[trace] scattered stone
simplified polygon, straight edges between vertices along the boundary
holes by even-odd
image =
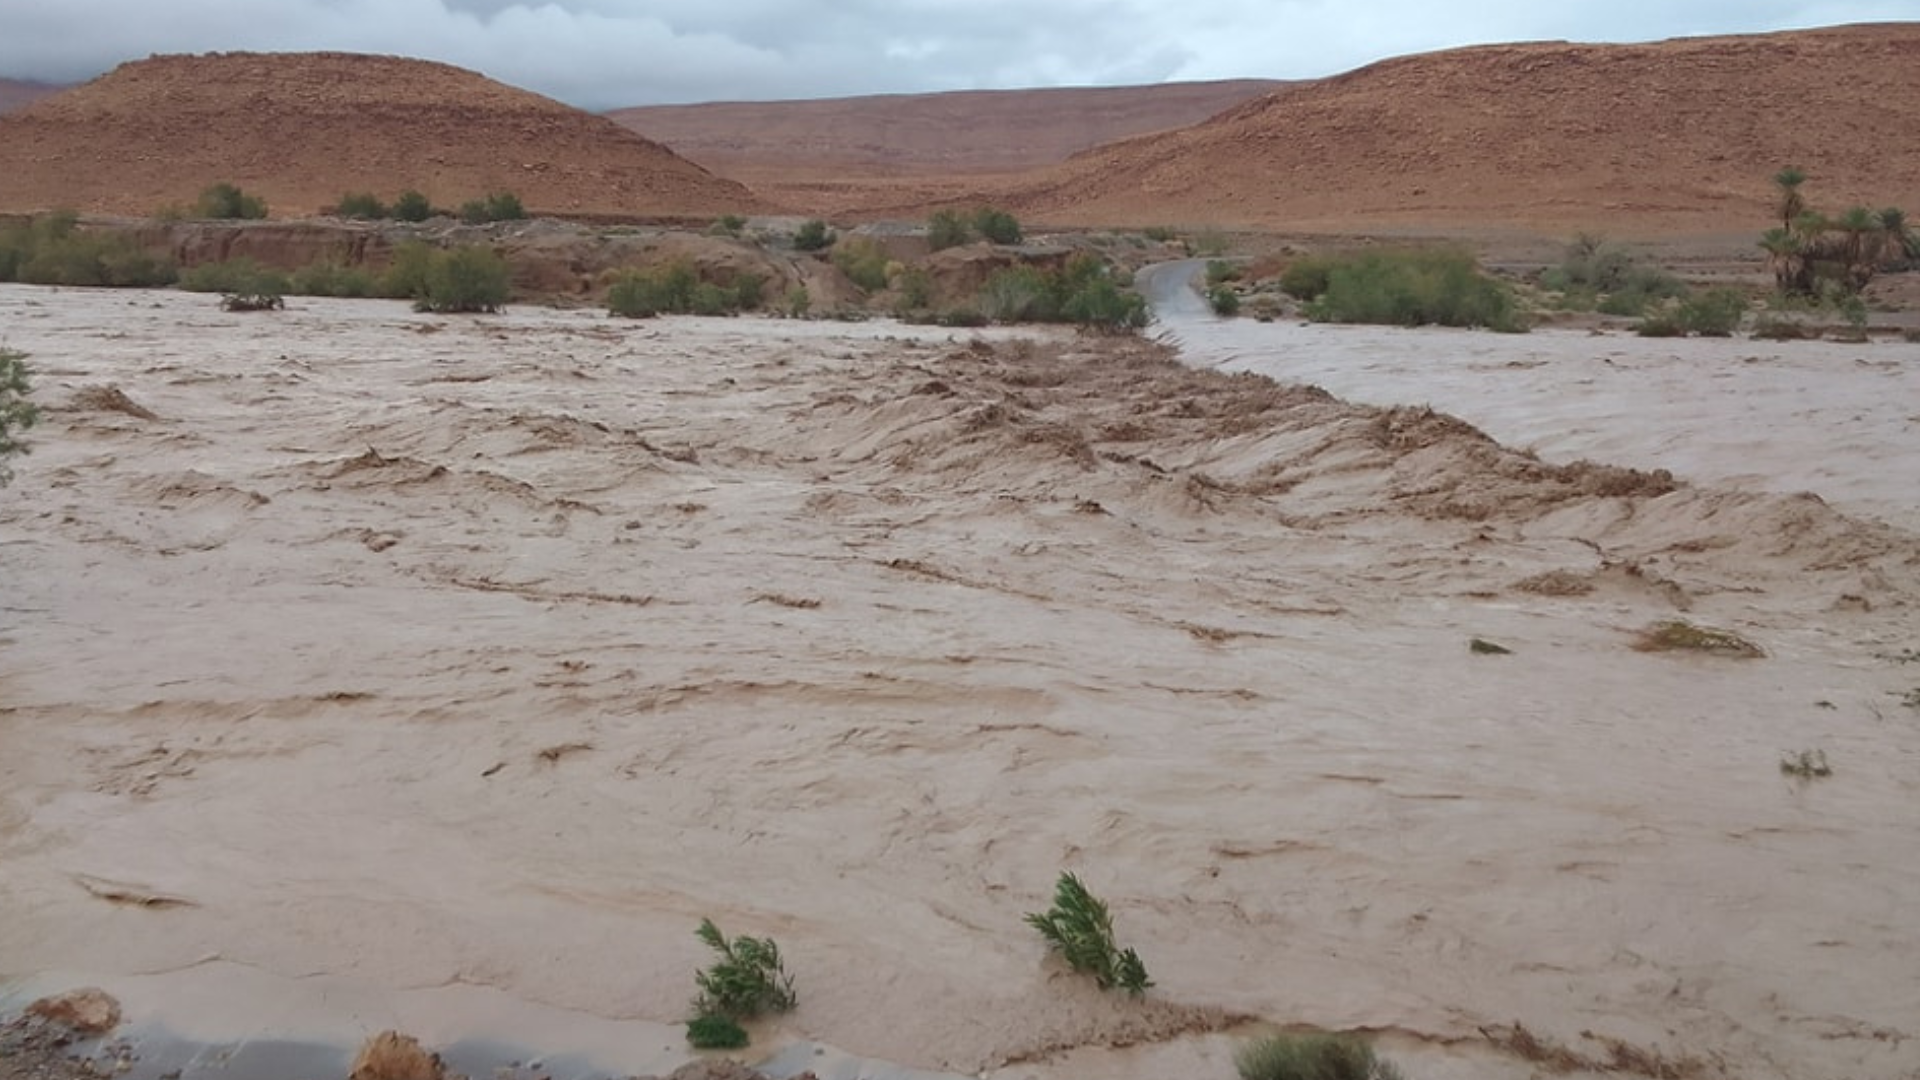
[[[78,1035],[95,1036],[109,1032],[121,1022],[121,1010],[118,1001],[102,989],[90,987],[42,998],[31,1003],[26,1010],[27,1014],[64,1027]]]

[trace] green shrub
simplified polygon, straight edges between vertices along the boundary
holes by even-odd
[[[464,224],[481,225],[500,221],[523,220],[528,216],[518,196],[510,192],[489,193],[484,198],[469,200],[461,205],[459,215]]]
[[[690,263],[681,260],[647,272],[629,271],[615,280],[608,293],[609,313],[617,317],[646,318],[662,314],[729,315],[759,307],[763,303],[766,278],[761,274],[741,273],[730,288],[702,281]]]
[[[1109,332],[1120,332],[1139,329],[1147,325],[1150,318],[1145,298],[1136,293],[1123,291],[1112,280],[1103,277],[1085,283],[1067,298],[1060,311],[1067,320],[1088,328]]]
[[[765,292],[768,279],[765,275],[752,272],[742,272],[736,275],[732,288],[735,310],[752,311],[760,309],[765,304]]]
[[[741,935],[729,940],[710,919],[703,919],[696,933],[719,957],[705,970],[696,974],[697,994],[693,1003],[694,1016],[720,1016],[746,1021],[767,1012],[786,1012],[798,1005],[791,976],[786,973],[777,944],[771,939]]]
[[[887,283],[887,256],[878,243],[867,237],[853,237],[836,244],[830,260],[857,286],[868,293],[885,288]]]
[[[903,311],[924,311],[932,305],[933,282],[926,269],[922,267],[907,267],[898,274],[896,284],[900,294],[899,305]]]
[[[928,239],[931,250],[937,251],[966,244],[973,239],[972,229],[966,219],[955,210],[941,210],[934,213],[929,220]]]
[[[1052,950],[1059,952],[1074,970],[1092,975],[1102,989],[1120,988],[1138,996],[1152,985],[1140,957],[1132,948],[1120,950],[1115,944],[1110,913],[1104,903],[1090,894],[1075,875],[1063,872],[1057,880],[1053,906],[1046,913],[1028,913],[1025,921],[1040,933]]]
[[[747,1032],[737,1021],[725,1016],[710,1016],[704,1015],[695,1017],[687,1022],[687,1038],[690,1044],[697,1049],[740,1049],[749,1045],[750,1040]]]
[[[1687,331],[1702,336],[1729,337],[1738,327],[1748,308],[1748,301],[1742,293],[1733,288],[1719,287],[1694,294],[1681,303],[1677,313],[1680,323]]]
[[[975,211],[971,221],[972,230],[992,243],[1008,245],[1021,243],[1023,237],[1022,230],[1018,221],[1010,214],[994,208],[984,206]]]
[[[723,235],[735,237],[740,236],[746,225],[747,219],[739,215],[727,214],[720,217],[709,227],[709,233],[716,235]]]
[[[504,259],[490,249],[470,245],[434,253],[426,268],[424,289],[415,299],[415,310],[445,313],[469,312],[484,313],[496,312],[506,303],[510,290],[510,271]]]
[[[817,219],[805,221],[793,235],[793,245],[796,250],[804,252],[819,251],[831,246],[836,238],[824,221]]]
[[[1308,317],[1321,321],[1409,326],[1433,324],[1510,331],[1523,330],[1517,303],[1509,287],[1481,272],[1472,255],[1457,249],[1419,249],[1360,253],[1336,258],[1329,267],[1327,289],[1307,306]]]
[[[377,291],[379,295],[391,298],[417,300],[425,295],[429,270],[436,257],[437,249],[424,241],[407,241],[395,247],[391,261],[379,280]]]
[[[416,190],[409,189],[398,196],[392,208],[392,215],[395,219],[406,222],[424,222],[434,215],[434,211],[426,195]]]
[[[1334,262],[1327,257],[1306,257],[1294,261],[1283,271],[1280,281],[1282,291],[1297,300],[1304,301],[1316,300],[1327,291]]]
[[[990,319],[983,313],[977,309],[969,307],[955,307],[939,313],[934,320],[937,325],[956,328],[976,328],[989,325]]]
[[[1241,307],[1241,299],[1238,293],[1231,288],[1223,285],[1217,285],[1207,291],[1206,297],[1213,312],[1218,315],[1229,317],[1237,315]]]
[[[788,290],[785,296],[781,314],[789,318],[806,318],[810,315],[811,299],[809,291],[803,286],[795,285]]]
[[[227,182],[221,182],[212,185],[202,191],[195,202],[194,210],[197,217],[208,219],[227,219],[250,220],[264,219],[267,215],[267,206],[262,198],[246,194],[237,186]]]
[[[78,215],[71,211],[58,211],[0,229],[0,280],[34,284],[99,287],[157,287],[173,283],[177,275],[173,263],[142,250],[127,236],[109,232],[91,232],[78,228]]]
[[[1215,286],[1239,280],[1242,276],[1242,270],[1234,263],[1224,260],[1217,259],[1208,261],[1205,272],[1207,285]]]
[[[359,192],[343,194],[335,209],[339,217],[368,220],[384,219],[390,216],[391,212],[373,193]]]
[[[1148,240],[1159,243],[1165,243],[1173,241],[1179,238],[1176,230],[1167,226],[1151,226],[1143,229],[1141,234]]]
[[[13,478],[8,459],[29,452],[26,444],[21,435],[39,421],[39,410],[27,399],[31,393],[30,372],[25,363],[25,354],[13,350],[0,349],[0,486],[4,486]]]
[[[1235,1065],[1241,1080],[1400,1080],[1402,1074],[1394,1064],[1377,1056],[1368,1042],[1350,1036],[1309,1034],[1305,1035],[1276,1035],[1245,1044],[1235,1052]]]

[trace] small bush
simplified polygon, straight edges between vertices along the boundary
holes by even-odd
[[[789,318],[807,318],[811,310],[811,299],[809,291],[803,286],[795,285],[790,288],[785,295],[780,314]]]
[[[379,198],[371,193],[360,192],[346,194],[341,197],[335,209],[338,216],[346,218],[369,220],[383,219],[390,216],[391,210],[382,203]]]
[[[1334,263],[1329,257],[1307,257],[1296,260],[1283,271],[1280,281],[1282,291],[1297,301],[1315,301],[1327,291]]]
[[[982,237],[996,244],[1010,245],[1020,243],[1023,238],[1022,228],[1017,220],[1009,213],[990,207],[981,207],[974,214],[971,221],[972,229]]]
[[[409,189],[398,196],[391,210],[392,217],[403,222],[423,222],[434,216],[435,212],[426,195],[416,190]]]
[[[1166,243],[1179,239],[1177,231],[1170,227],[1164,226],[1150,226],[1142,229],[1142,234],[1146,239],[1158,243]]]
[[[415,298],[415,310],[443,313],[495,313],[506,303],[510,290],[510,271],[505,261],[495,252],[480,246],[465,246],[435,253],[426,269],[424,291]]]
[[[696,974],[698,992],[692,1006],[695,1016],[717,1016],[746,1021],[767,1012],[787,1012],[798,1005],[791,976],[786,973],[777,944],[771,939],[741,935],[729,940],[710,919],[703,919],[696,935],[719,956],[707,969]]]
[[[1241,307],[1241,299],[1238,293],[1231,288],[1223,285],[1216,285],[1207,291],[1206,298],[1213,312],[1217,315],[1228,317],[1237,315]]]
[[[8,459],[28,452],[28,447],[21,435],[38,423],[39,410],[28,398],[32,391],[29,370],[25,363],[25,354],[10,349],[0,349],[0,486],[4,486],[13,478]]]
[[[1145,327],[1150,319],[1145,298],[1136,293],[1122,291],[1112,280],[1103,277],[1086,283],[1066,300],[1061,309],[1066,319],[1086,328],[1108,332],[1122,332]]]
[[[143,251],[123,234],[89,232],[80,228],[78,215],[71,211],[58,211],[0,228],[0,281],[16,281],[31,284],[95,287],[156,287],[173,283],[177,275],[173,263]]]
[[[392,260],[378,283],[378,294],[384,297],[417,300],[426,295],[429,271],[437,255],[436,249],[425,242],[413,241],[398,245],[394,250]]]
[[[878,243],[868,237],[852,237],[841,242],[834,247],[830,260],[856,285],[867,293],[886,288],[888,259]]]
[[[1208,286],[1216,286],[1241,279],[1242,271],[1240,267],[1226,260],[1214,259],[1206,263],[1205,278]]]
[[[1138,954],[1131,948],[1120,950],[1115,943],[1110,914],[1105,904],[1090,893],[1074,874],[1062,872],[1056,884],[1053,907],[1045,913],[1029,913],[1024,920],[1041,934],[1053,951],[1058,951],[1074,970],[1092,975],[1102,989],[1120,988],[1137,996],[1153,985]]]
[[[1402,1074],[1391,1062],[1378,1057],[1366,1041],[1348,1036],[1310,1034],[1306,1035],[1276,1035],[1243,1045],[1235,1054],[1235,1066],[1242,1080],[1400,1080]]]
[[[766,280],[763,275],[747,273],[739,275],[730,288],[702,281],[690,263],[683,260],[646,272],[631,271],[618,278],[608,290],[609,313],[617,317],[646,318],[662,314],[729,315],[759,307],[763,303]]]
[[[1308,316],[1319,321],[1409,326],[1433,324],[1510,331],[1524,330],[1512,290],[1482,273],[1472,256],[1458,249],[1423,249],[1416,250],[1363,253],[1336,258],[1328,268],[1326,291],[1307,305]]]
[[[1689,297],[1681,303],[1677,313],[1680,324],[1689,332],[1703,336],[1729,337],[1739,325],[1748,307],[1747,298],[1735,289],[1722,287],[1707,290]]]
[[[973,239],[972,229],[966,219],[955,210],[941,210],[934,213],[929,220],[928,239],[931,250],[937,251],[966,244]]]
[[[240,220],[256,220],[267,218],[267,206],[262,198],[246,194],[234,184],[221,182],[210,186],[202,191],[195,202],[194,209],[196,216],[207,219]]]
[[[747,1032],[737,1021],[725,1016],[703,1015],[695,1017],[687,1022],[687,1038],[690,1044],[697,1049],[740,1049],[749,1045],[750,1040]]]
[[[895,283],[900,295],[899,306],[904,311],[924,311],[931,306],[933,298],[933,283],[927,271],[921,267],[906,267],[898,273]]]
[[[822,250],[832,246],[836,238],[823,220],[813,219],[803,223],[793,236],[793,246],[797,251],[810,252]]]
[[[479,225],[504,221],[523,220],[528,216],[518,196],[510,192],[489,193],[485,198],[470,200],[462,204],[459,215],[464,224]]]
[[[734,213],[720,216],[709,228],[710,234],[737,237],[741,235],[747,223],[747,219]]]

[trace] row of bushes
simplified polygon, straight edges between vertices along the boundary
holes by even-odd
[[[45,285],[104,287],[158,287],[172,284],[178,275],[172,262],[149,254],[124,235],[94,232],[79,228],[77,215],[63,210],[0,229],[0,281]]]
[[[648,318],[663,314],[730,315],[761,308],[765,301],[766,277],[749,273],[738,274],[727,286],[702,280],[690,264],[681,261],[649,271],[628,271],[615,280],[608,292],[609,313],[619,317]],[[798,298],[790,297],[789,306]]]
[[[492,312],[505,305],[510,289],[510,272],[504,258],[480,245],[440,249],[424,243],[409,243],[398,247],[388,268],[378,276],[365,269],[326,262],[313,264],[288,274],[245,257],[193,267],[180,277],[179,286],[188,291],[225,294],[229,307],[258,308],[278,307],[278,298],[288,295],[339,297],[381,297],[413,300],[418,310],[442,312]]]
[[[1023,237],[1021,225],[1012,215],[989,206],[983,206],[966,215],[954,210],[940,210],[931,216],[928,227],[929,246],[934,251],[966,244],[983,239],[996,244],[1019,244]]]
[[[1509,285],[1484,273],[1470,252],[1454,248],[1427,248],[1397,251],[1374,251],[1303,258],[1292,263],[1281,276],[1281,290],[1303,302],[1307,317],[1319,321],[1410,326],[1433,325],[1484,328],[1504,332],[1525,330],[1518,300]]]
[[[1094,256],[1079,254],[1057,269],[1048,270],[1029,265],[1009,267],[991,276],[979,294],[980,312],[988,319],[1000,322],[1066,322],[1106,331],[1132,330],[1145,326],[1149,319],[1145,298],[1121,287],[1110,266]]]
[[[464,202],[456,213],[434,208],[427,196],[416,190],[409,190],[401,193],[391,205],[382,202],[379,197],[369,192],[356,192],[343,195],[334,209],[338,216],[363,220],[396,220],[408,222],[422,222],[437,216],[456,216],[465,223],[478,225],[501,221],[525,220],[528,214],[518,196],[511,192],[488,193],[485,197]]]

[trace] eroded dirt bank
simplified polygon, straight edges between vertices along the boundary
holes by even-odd
[[[1532,1067],[1488,1049],[1481,1028],[1511,1022],[1576,1045],[1585,1030],[1691,1060],[1702,1075],[1904,1077],[1917,1065],[1920,715],[1909,709],[1920,540],[1806,498],[1693,487],[1655,472],[1541,464],[1435,412],[1365,408],[1259,378],[1189,371],[1151,343],[759,321],[612,322],[592,311],[442,319],[383,302],[300,301],[278,317],[224,315],[204,296],[3,289],[6,344],[31,352],[49,419],[0,504],[0,562],[7,576],[0,683],[0,970],[187,980],[213,966],[424,992],[480,988],[556,1010],[671,1023],[685,1011],[700,916],[781,939],[803,1001],[766,1039],[805,1038],[923,1069],[1040,1077],[1232,1074],[1225,1040],[1178,1038],[1247,1018],[1389,1032],[1392,1052],[1420,1077],[1527,1076]],[[1104,998],[1051,966],[1022,920],[1066,867],[1108,898],[1159,985],[1143,1004]],[[1769,653],[1759,660],[1635,652],[1634,632],[1671,617],[1737,630]],[[1794,783],[1778,771],[1782,753],[1818,746],[1836,775]],[[195,1011],[208,1036],[245,1010],[238,990]],[[1470,654],[1473,636],[1513,648],[1507,657]]]

